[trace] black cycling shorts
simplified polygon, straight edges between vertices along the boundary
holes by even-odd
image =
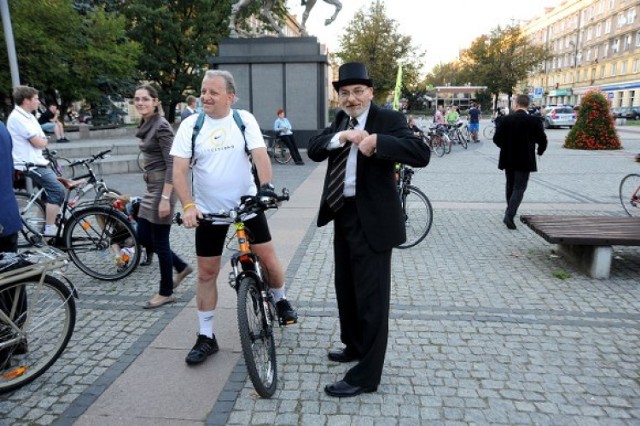
[[[219,256],[222,254],[228,230],[230,225],[228,224],[213,224],[207,221],[201,221],[199,225],[196,229],[195,237],[196,245],[196,254],[200,257],[210,257]],[[259,244],[271,241],[271,236],[265,214],[262,212],[255,217],[245,221],[245,228],[250,244]]]

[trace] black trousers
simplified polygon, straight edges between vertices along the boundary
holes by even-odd
[[[506,196],[507,208],[505,214],[508,217],[513,220],[523,199],[524,194],[527,188],[530,172],[526,171],[509,170],[505,170],[506,182]]]
[[[302,158],[298,150],[297,145],[293,136],[294,135],[280,135],[279,138],[282,139],[285,144],[290,151],[293,159],[295,163],[299,163],[303,162]]]
[[[391,250],[380,252],[373,251],[365,238],[354,199],[348,199],[335,217],[334,234],[335,289],[339,313],[340,331],[341,340],[345,345],[348,351],[359,355],[360,361],[346,373],[344,380],[352,385],[359,386],[374,387],[379,385],[381,378],[386,351],[388,336],[388,324],[390,297],[391,267]]]

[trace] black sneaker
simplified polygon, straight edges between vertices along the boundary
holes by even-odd
[[[208,338],[207,336],[199,334],[197,338],[197,342],[187,356],[185,362],[190,365],[193,365],[201,363],[206,360],[207,357],[219,351],[219,348],[214,334],[212,338]]]
[[[298,316],[296,311],[291,305],[287,299],[282,299],[276,303],[276,309],[278,316],[280,325],[289,325],[297,323]]]

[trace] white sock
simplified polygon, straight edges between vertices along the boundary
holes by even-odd
[[[198,311],[199,323],[200,330],[198,334],[204,335],[210,338],[214,337],[213,336],[213,325],[214,311]]]
[[[57,226],[54,224],[47,224],[45,225],[44,234],[46,236],[55,236],[57,231]]]
[[[272,288],[270,289],[273,295],[275,301],[277,302],[283,299],[286,299],[285,290],[285,286],[283,283],[282,287],[278,288]]]

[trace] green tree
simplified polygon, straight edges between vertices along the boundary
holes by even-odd
[[[334,54],[343,63],[356,61],[366,64],[375,89],[376,102],[383,103],[392,92],[395,87],[398,64],[403,63],[403,89],[416,83],[418,79],[420,67],[420,61],[424,54],[414,47],[411,36],[402,35],[397,31],[397,22],[387,17],[383,1],[375,0],[366,14],[363,8],[357,12],[340,39],[340,50]]]
[[[104,94],[110,94],[122,87],[131,84],[138,54],[138,46],[126,38],[123,18],[108,16],[99,8],[82,15],[75,10],[71,0],[54,1],[40,0],[11,0],[11,16],[21,83],[35,87],[45,93],[48,102],[61,100],[63,109],[72,102],[83,99],[97,100]],[[0,73],[0,92],[6,99],[11,97],[12,86],[10,77],[7,73]],[[0,49],[0,62],[8,63],[6,49]],[[2,47],[6,44],[2,33],[0,40]],[[10,110],[10,103],[5,103],[5,108]]]
[[[621,149],[621,145],[619,137],[614,126],[614,120],[609,107],[609,102],[603,93],[595,90],[588,92],[582,97],[576,122],[566,137],[564,145],[564,148],[590,150],[606,150]]]
[[[549,51],[543,46],[531,43],[522,32],[519,26],[510,26],[503,29],[498,25],[489,35],[482,35],[472,42],[471,46],[463,52],[460,58],[460,68],[464,80],[476,82],[480,85],[487,86],[487,90],[494,95],[494,108],[500,93],[506,93],[511,98],[518,83],[526,79],[528,73],[549,57]]]
[[[142,52],[139,62],[139,79],[158,86],[160,99],[165,110],[165,115],[170,122],[174,122],[176,105],[184,100],[186,94],[199,93],[203,73],[208,67],[207,58],[215,54],[220,40],[228,34],[228,18],[231,8],[232,0],[188,0],[176,1],[154,0],[131,0],[124,5],[121,11],[127,19],[128,25],[127,34],[142,45]]]

